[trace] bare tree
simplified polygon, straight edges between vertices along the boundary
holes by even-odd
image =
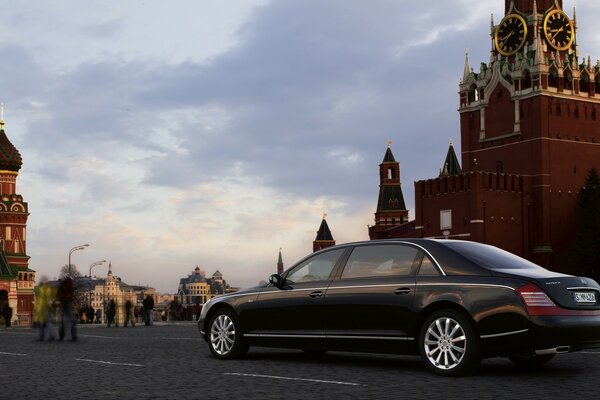
[[[81,277],[82,275],[74,264],[70,264],[72,265],[65,265],[61,267],[59,274],[59,279],[63,279],[67,277],[69,277],[74,280],[77,278]]]

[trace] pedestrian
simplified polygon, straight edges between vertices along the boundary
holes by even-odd
[[[102,312],[100,308],[98,308],[95,313],[96,317],[95,323],[101,323]]]
[[[0,291],[0,315],[5,321],[5,326],[10,328],[11,324],[11,320],[13,311],[9,304],[8,297],[6,291]]]
[[[92,305],[89,305],[87,309],[87,319],[89,324],[93,323],[95,312],[95,311]]]
[[[144,311],[144,315],[145,323],[146,326],[150,326],[153,325],[153,318],[152,314],[154,306],[154,301],[151,295],[147,295],[145,299],[144,299],[142,303]]]
[[[115,321],[116,310],[116,306],[115,302],[112,298],[108,303],[106,312],[107,320],[107,327],[110,327],[111,323],[115,323],[115,327],[119,327]]]
[[[63,340],[67,331],[70,331],[71,339],[73,341],[77,341],[77,316],[74,312],[73,307],[73,303],[75,288],[75,283],[69,276],[60,281],[57,293],[57,298],[60,302],[61,312],[61,318],[59,332],[59,341]]]
[[[55,289],[48,285],[48,280],[46,276],[42,276],[40,284],[34,290],[35,299],[34,306],[34,321],[38,328],[39,335],[37,340],[44,341],[47,336],[49,341],[53,341],[55,338],[53,323],[52,312],[53,311],[52,306],[55,296]]]
[[[124,327],[127,327],[128,322],[131,321],[132,328],[133,327],[135,327],[135,320],[132,316],[132,302],[128,299],[125,304],[125,318]]]
[[[136,305],[134,308],[134,321],[136,322],[140,322],[138,321],[139,313],[139,307]]]

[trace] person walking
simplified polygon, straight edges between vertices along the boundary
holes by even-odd
[[[75,283],[69,276],[60,281],[57,293],[57,298],[60,302],[61,312],[61,318],[59,332],[59,341],[63,340],[67,331],[70,331],[71,339],[73,341],[77,341],[77,317],[73,310],[73,303],[75,288]]]
[[[119,327],[115,321],[116,310],[116,306],[115,302],[112,298],[108,303],[106,312],[107,322],[107,327],[110,327],[112,323],[115,323],[115,327]]]
[[[132,302],[128,299],[125,304],[125,318],[124,327],[127,327],[129,321],[131,321],[131,326],[135,328],[135,318],[132,318]]]
[[[39,334],[38,339],[40,341],[44,341],[47,337],[49,341],[53,341],[55,337],[54,327],[52,325],[53,320],[52,315],[53,308],[52,307],[56,293],[55,289],[48,285],[48,280],[46,276],[42,276],[40,284],[34,290],[35,299],[34,308],[34,323],[37,325]]]
[[[151,295],[147,295],[145,299],[144,299],[142,303],[144,311],[144,315],[145,325],[149,326],[153,325],[153,318],[152,314],[154,306],[154,301]]]

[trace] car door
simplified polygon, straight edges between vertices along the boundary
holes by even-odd
[[[280,288],[270,285],[262,291],[246,314],[251,328],[245,336],[255,343],[269,345],[280,345],[284,347],[321,347],[324,343],[324,322],[323,297],[331,280],[334,269],[346,249],[341,247],[331,250],[326,250],[304,260],[293,267],[284,274],[284,283]]]
[[[415,317],[412,310],[415,290],[415,272],[419,251],[415,246],[389,243],[391,244],[367,244],[354,247],[342,270],[328,288],[325,296],[327,344],[328,348],[396,351],[403,352],[414,339],[408,333]]]

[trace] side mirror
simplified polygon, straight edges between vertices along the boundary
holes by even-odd
[[[278,288],[280,288],[282,287],[284,282],[284,278],[278,274],[274,274],[269,277],[269,282],[274,286]]]

